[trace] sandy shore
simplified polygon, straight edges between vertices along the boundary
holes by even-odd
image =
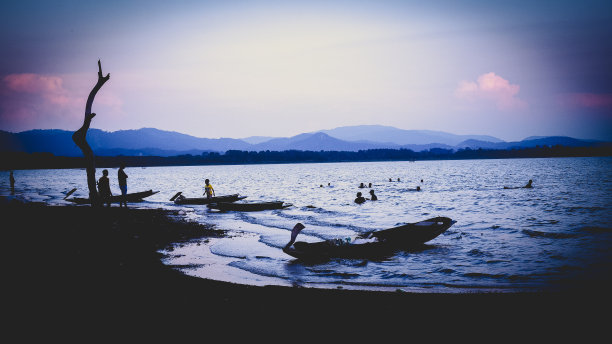
[[[562,293],[415,294],[402,292],[377,292],[281,287],[254,287],[189,277],[162,264],[157,251],[173,243],[199,238],[224,236],[224,231],[200,224],[186,221],[174,211],[158,209],[93,208],[86,206],[47,206],[43,204],[4,201],[0,207],[3,224],[3,243],[7,266],[3,283],[8,297],[4,310],[17,322],[26,321],[67,319],[71,321],[93,318],[147,318],[153,315],[158,320],[184,318],[188,313],[191,319],[215,319],[219,321],[280,321],[291,322],[297,319],[312,321],[363,321],[370,318],[370,324],[396,319],[430,322],[423,319],[443,318],[452,321],[491,321],[495,319],[515,319],[511,314],[521,314],[521,321],[534,320],[545,321],[576,316],[576,310],[583,314],[602,301],[605,292],[590,286]]]

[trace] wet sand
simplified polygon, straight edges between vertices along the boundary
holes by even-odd
[[[177,212],[159,209],[92,208],[87,206],[48,206],[38,203],[5,202],[0,205],[6,269],[3,280],[6,298],[4,310],[18,324],[56,323],[75,324],[98,324],[102,321],[116,321],[121,324],[152,320],[156,323],[186,321],[208,326],[215,323],[238,325],[266,324],[275,328],[293,323],[316,328],[327,322],[331,324],[348,323],[358,327],[398,322],[412,326],[425,323],[429,326],[486,323],[505,328],[516,320],[528,327],[550,321],[561,322],[591,315],[594,307],[609,305],[604,288],[609,286],[581,286],[567,292],[430,294],[426,293],[379,292],[270,286],[263,287],[239,285],[187,276],[161,263],[161,255],[157,251],[177,242],[184,242],[194,238],[218,237],[225,235],[223,230],[185,220]]]

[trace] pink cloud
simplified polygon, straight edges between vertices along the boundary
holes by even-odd
[[[11,74],[0,78],[0,129],[17,131],[40,128],[74,128],[79,126],[82,119],[86,98],[91,88],[91,76],[68,76],[44,75],[29,73],[22,74]],[[121,113],[122,101],[117,95],[107,92],[102,92],[96,99],[98,105],[103,107],[107,113]]]
[[[583,93],[571,93],[567,94],[564,94],[559,97],[559,101],[562,105],[567,106],[575,107],[594,108],[612,108],[612,94],[605,94]]]
[[[456,98],[465,99],[471,101],[481,101],[492,102],[501,110],[519,109],[527,106],[527,103],[517,97],[520,87],[519,85],[512,84],[507,80],[499,76],[492,72],[479,76],[476,82],[470,81],[461,81],[455,91]]]
[[[49,76],[27,73],[25,74],[13,74],[5,76],[3,80],[8,89],[15,92],[39,95],[44,98],[52,104],[65,105],[70,101],[67,91],[63,87],[63,81],[61,77],[55,76]]]

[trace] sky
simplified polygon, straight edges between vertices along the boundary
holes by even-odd
[[[208,138],[242,138],[252,136],[290,137],[301,133],[354,125],[383,125],[410,130],[435,130],[464,135],[491,135],[510,142],[533,136],[568,136],[584,139],[612,140],[612,1],[492,1],[474,0],[390,1],[318,1],[200,1],[190,0],[164,1],[41,1],[4,1],[0,17],[0,130],[18,132],[34,129],[77,130],[82,124],[87,96],[97,81],[97,62],[100,58],[104,74],[110,73],[110,78],[96,96],[92,111],[97,114],[91,127],[109,131],[155,128]]]

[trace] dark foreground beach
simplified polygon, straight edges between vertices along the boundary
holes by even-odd
[[[275,327],[286,326],[308,327],[312,329],[349,323],[358,328],[384,324],[395,330],[402,330],[406,325],[413,330],[424,324],[430,327],[454,325],[512,327],[519,322],[522,330],[532,328],[541,329],[544,323],[575,324],[586,319],[594,324],[608,318],[595,315],[598,310],[609,306],[608,285],[578,285],[565,292],[431,294],[396,292],[376,292],[268,286],[264,287],[247,286],[190,277],[163,265],[157,250],[195,238],[222,236],[224,231],[187,221],[174,211],[157,209],[93,208],[86,206],[47,206],[43,204],[4,201],[1,207],[5,271],[3,281],[5,301],[3,311],[14,324],[33,326],[55,324],[74,326],[96,326],[109,322],[117,326],[131,326],[136,323],[165,323],[189,321],[212,330],[217,323],[239,328],[243,325],[257,324]]]

